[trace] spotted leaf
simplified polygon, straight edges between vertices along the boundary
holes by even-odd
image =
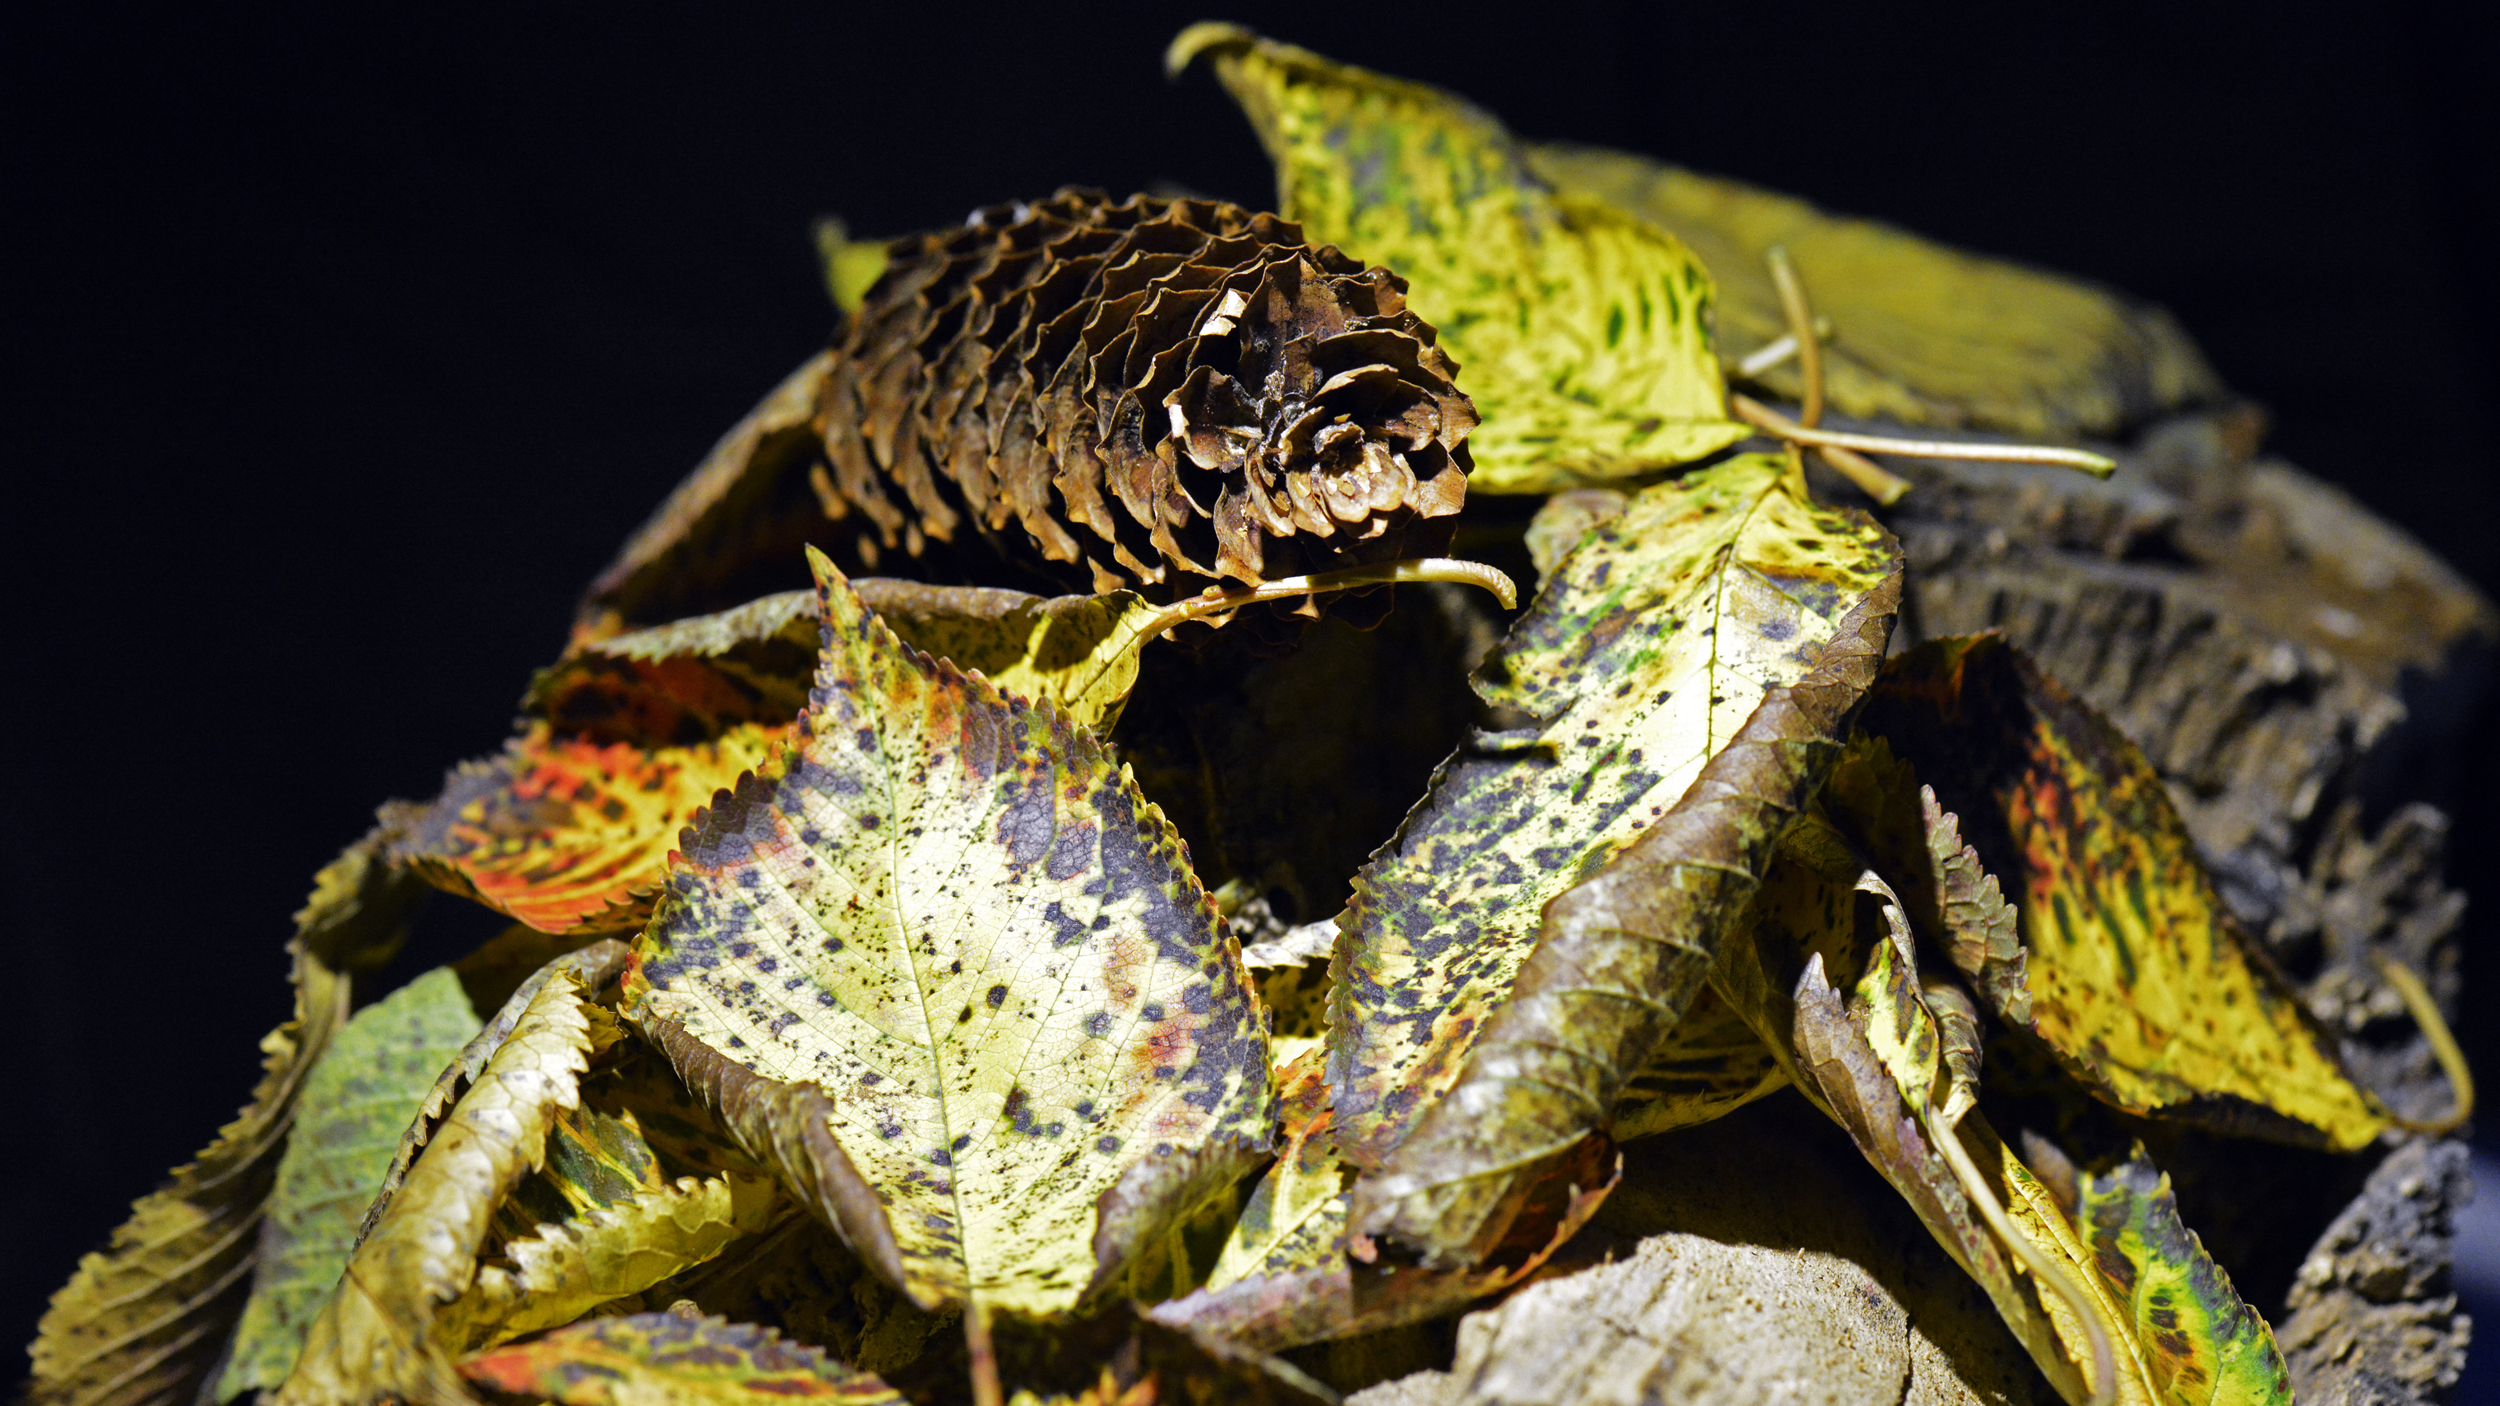
[[[1231,25],[1203,23],[1176,38],[1168,59],[1175,71],[1203,56],[1250,118],[1277,169],[1279,209],[1312,237],[1392,268],[1409,283],[1409,300],[1461,367],[1482,422],[1472,439],[1471,492],[1539,493],[1701,458],[1749,436],[1728,419],[1709,330],[1712,281],[1700,261],[1673,236],[1618,207],[1551,187],[1527,165],[1521,147],[1496,119],[1448,93],[1337,63]]]
[[[1645,490],[1579,543],[1489,662],[1485,701],[1527,725],[1473,736],[1438,771],[1429,795],[1357,879],[1331,1012],[1331,1081],[1347,1156],[1368,1170],[1380,1168],[1425,1110],[1458,1079],[1495,1008],[1509,997],[1549,901],[1605,866],[1677,803],[1773,688],[1801,680],[1850,611],[1887,580],[1896,558],[1889,534],[1868,519],[1791,497],[1779,458],[1746,455]]]
[[[1986,871],[2002,880],[2019,914],[2028,1017],[1994,985],[1981,985],[2001,1016],[2036,1035],[2103,1098],[2131,1112],[2169,1115],[2233,1131],[2349,1150],[2365,1146],[2386,1126],[2386,1111],[2343,1070],[2335,1043],[2224,904],[2157,772],[2116,728],[1996,635],[1933,641],[1892,661],[1869,701],[1862,723],[1915,766]]]
[[[785,773],[746,781],[692,829],[658,913],[637,946],[624,1007],[698,1089],[712,1090],[731,1128],[916,1301],[1044,1314],[1073,1308],[1092,1285],[1233,1177],[1266,1141],[1274,1113],[1265,1030],[1239,956],[1162,815],[1143,800],[1103,743],[1050,703],[1029,704],[903,646],[828,561],[815,557],[826,636],[813,692]]]
[[[529,1342],[500,1347],[465,1360],[458,1369],[471,1382],[511,1396],[539,1398],[569,1406],[747,1406],[802,1401],[834,1406],[905,1406],[906,1399],[878,1377],[840,1364],[813,1347],[785,1341],[769,1328],[667,1312],[590,1319]]]
[[[2083,1172],[2078,1179],[2079,1225],[2094,1272],[2124,1309],[2162,1401],[2177,1406],[2273,1406],[2292,1401],[2288,1368],[2263,1317],[2240,1298],[2230,1280],[2180,1218],[2168,1179],[2138,1149],[2132,1158],[2106,1173]]]

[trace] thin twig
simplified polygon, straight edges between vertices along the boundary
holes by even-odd
[[[1147,639],[1182,623],[1228,613],[1250,604],[1375,585],[1408,582],[1442,581],[1478,586],[1494,594],[1506,609],[1516,607],[1517,587],[1505,573],[1481,563],[1445,558],[1422,558],[1366,565],[1313,575],[1292,577],[1229,590],[1213,587],[1164,608],[1143,627],[1140,638]]]
[[[2078,469],[2097,477],[2107,478],[2117,468],[2115,460],[2089,451],[2043,446],[1960,441],[1929,441],[1808,428],[1794,424],[1740,393],[1730,395],[1737,416],[1783,439],[1822,448],[1835,446],[1894,456],[2054,465]]]
[[[1911,483],[1849,449],[1819,445],[1816,450],[1834,470],[1840,473],[1880,505],[1891,506],[1911,489]],[[1731,396],[1731,404],[1738,419],[1786,438],[1798,427],[1784,416],[1740,394]]]
[[[1824,403],[1824,386],[1821,350],[1805,289],[1783,245],[1772,244],[1766,252],[1771,274],[1780,298],[1789,329],[1788,336],[1795,341],[1803,387],[1798,423],[1805,428],[1818,426]]]
[[[2376,951],[2369,954],[2373,966],[2397,993],[2426,1037],[2451,1087],[2453,1104],[2450,1112],[2436,1119],[2416,1120],[2391,1112],[2391,1121],[2407,1131],[2436,1136],[2451,1133],[2470,1119],[2475,1105],[2475,1085],[2467,1059],[2433,999],[2416,974],[2406,966]]]
[[[992,1336],[988,1307],[976,1297],[965,1306],[964,1321],[974,1406],[1005,1406]]]

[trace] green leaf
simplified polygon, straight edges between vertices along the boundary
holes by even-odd
[[[1772,688],[1802,679],[1845,616],[1893,571],[1892,538],[1869,519],[1792,498],[1778,457],[1742,456],[1645,490],[1570,553],[1488,664],[1485,701],[1530,725],[1471,737],[1442,767],[1427,798],[1357,879],[1331,1014],[1331,1080],[1348,1157],[1367,1169],[1381,1168],[1423,1111],[1457,1081],[1495,1008],[1509,997],[1548,902],[1613,859],[1676,803]]]
[[[543,1158],[546,1135],[560,1110],[577,1105],[579,1080],[595,1048],[617,1037],[607,1013],[583,999],[582,988],[569,973],[559,971],[540,988],[384,1209],[307,1335],[302,1356],[273,1399],[278,1406],[337,1406],[396,1397],[417,1406],[464,1406],[470,1400],[438,1335],[440,1314],[471,1282],[496,1204]]]
[[[402,1131],[415,1116],[439,1073],[481,1027],[453,970],[439,967],[355,1015],[306,1078],[295,1128],[279,1166],[260,1239],[251,1298],[245,1308],[215,1399],[278,1386],[292,1369],[310,1323],[348,1263],[364,1213],[391,1162]]]
[[[1090,1286],[1234,1178],[1274,1119],[1265,1030],[1238,955],[1161,815],[1144,802],[1101,741],[1053,706],[1005,698],[990,684],[903,648],[827,560],[815,557],[826,637],[812,702],[784,775],[745,782],[689,834],[666,899],[637,946],[624,1007],[756,1155],[916,1301],[1045,1314],[1076,1306]]]
[[[1888,225],[1827,214],[1800,200],[1625,153],[1559,144],[1525,147],[1525,166],[1566,196],[1603,202],[1675,233],[1715,274],[1717,331],[1723,353],[1736,360],[1789,332],[1765,259],[1771,245],[1784,245],[1810,287],[1815,311],[1835,328],[1823,354],[1827,403],[1843,415],[1996,430],[2029,437],[2109,436],[2161,412],[2219,396],[2224,388],[2191,341],[2165,313],[2092,286],[1935,244]],[[1793,401],[1803,389],[1792,362],[1760,378],[1772,392]]]
[[[2154,1167],[2139,1147],[2131,1159],[2106,1173],[2084,1172],[2078,1176],[2079,1222],[2094,1271],[2124,1308],[2163,1400],[2176,1406],[2253,1406],[2257,1403],[2289,1403],[2293,1397],[2287,1366],[2264,1319],[2238,1296],[2229,1278],[2180,1219],[2167,1176]]]
[[[818,1401],[833,1406],[906,1406],[906,1399],[876,1376],[840,1364],[813,1347],[783,1341],[771,1329],[673,1313],[645,1313],[589,1320],[528,1343],[509,1345],[467,1359],[458,1370],[470,1381],[508,1395],[541,1398],[568,1406],[763,1406],[767,1403]]]
[[[1386,1234],[1423,1251],[1428,1264],[1470,1263],[1499,1237],[1541,1165],[1593,1133],[1706,981],[1723,933],[1740,922],[1784,831],[1812,797],[1840,753],[1842,731],[1882,660],[1900,595],[1896,570],[1851,600],[1823,580],[1825,606],[1849,602],[1838,622],[1814,617],[1812,587],[1791,577],[1776,596],[1748,600],[1724,587],[1668,637],[1699,653],[1680,669],[1646,675],[1599,668],[1590,675],[1606,693],[1704,691],[1707,703],[1684,711],[1685,733],[1635,731],[1630,740],[1672,757],[1711,725],[1711,707],[1756,687],[1759,702],[1733,735],[1716,744],[1672,808],[1591,876],[1544,904],[1533,952],[1519,968],[1507,1002],[1490,1014],[1456,1084],[1424,1112],[1407,1138],[1355,1187],[1354,1224],[1363,1234]],[[1751,544],[1741,530],[1718,548],[1724,583]],[[1749,641],[1782,642],[1822,637],[1794,652],[1746,654]],[[1572,556],[1557,584],[1602,564],[1586,546]],[[1881,544],[1869,564],[1890,565]]]
[[[32,1346],[28,1399],[37,1406],[192,1406],[246,1303],[265,1197],[271,1189],[306,1077],[350,1014],[349,970],[376,963],[399,945],[422,887],[380,860],[370,836],[319,871],[288,948],[295,988],[293,1017],[261,1040],[264,1074],[247,1105],[192,1162],[174,1170],[166,1186],[140,1199],[103,1252],[85,1255],[68,1283],[52,1297]]]
[[[2065,1067],[2121,1109],[2348,1151],[2365,1146],[2387,1126],[2386,1111],[2343,1069],[2335,1042],[2224,904],[2154,767],[2119,730],[1994,634],[1930,642],[1893,660],[1869,701],[1862,724],[1914,765],[1988,871],[2002,878],[2019,910],[2029,1010],[1985,985],[1999,1014],[2042,1038]]]
[[[1527,166],[1521,147],[1497,120],[1447,93],[1337,63],[1231,25],[1201,24],[1176,37],[1166,62],[1175,72],[1204,55],[1251,120],[1277,169],[1279,209],[1311,238],[1396,271],[1409,284],[1409,302],[1462,367],[1482,423],[1472,438],[1471,493],[1540,493],[1698,459],[1746,438],[1752,431],[1728,420],[1709,331],[1711,280],[1701,261],[1670,234],[1620,208],[1550,187]]]

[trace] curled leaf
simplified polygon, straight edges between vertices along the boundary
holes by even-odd
[[[1620,1142],[1708,1122],[1789,1085],[1789,1077],[1780,1059],[1713,986],[1703,986],[1681,1020],[1625,1085],[1614,1106],[1611,1134]]]
[[[418,1406],[468,1406],[471,1400],[436,1333],[441,1309],[468,1290],[495,1206],[542,1157],[546,1135],[559,1110],[577,1105],[579,1079],[595,1046],[616,1036],[605,1012],[583,1000],[581,988],[569,974],[558,973],[535,993],[518,1022],[459,1102],[353,1256],[336,1290],[308,1333],[303,1353],[274,1399],[281,1406],[332,1406],[397,1397]]]
[[[874,1375],[842,1365],[814,1347],[784,1341],[769,1328],[664,1312],[591,1319],[532,1341],[497,1348],[465,1360],[458,1369],[471,1382],[508,1395],[541,1398],[568,1406],[753,1406],[796,1401],[822,1402],[829,1406],[905,1406],[906,1399]]]
[[[1769,686],[1742,725],[1708,757],[1674,806],[1601,869],[1546,904],[1533,953],[1519,969],[1507,1003],[1493,1011],[1457,1082],[1355,1191],[1355,1224],[1364,1235],[1389,1235],[1426,1253],[1428,1263],[1469,1262],[1501,1235],[1530,1169],[1599,1128],[1634,1075],[1682,1018],[1709,973],[1722,931],[1738,922],[1787,827],[1816,791],[1839,752],[1847,720],[1880,664],[1900,594],[1896,572],[1850,602],[1793,682]],[[1682,622],[1714,656],[1702,679],[1662,681],[1669,688],[1707,688],[1714,703],[1736,692],[1734,653],[1736,638],[1799,634],[1785,611],[1745,620],[1731,612]]]
[[[695,826],[628,976],[625,1008],[748,1147],[919,1304],[976,1303],[1037,1314],[1067,1310],[1116,1259],[1179,1218],[1266,1140],[1272,1111],[1265,1033],[1237,955],[1158,812],[1143,802],[1100,741],[1050,704],[1030,705],[903,647],[829,563],[817,558],[826,639],[812,701],[784,775],[745,782]],[[1149,1163],[1189,1164],[1190,1175],[1138,1170]]]
[[[1997,635],[1932,641],[1891,661],[1870,697],[1862,724],[1917,767],[1978,858],[2018,897],[2029,1011],[1998,982],[1980,986],[2000,1015],[2035,1034],[2101,1097],[2131,1112],[2168,1115],[2229,1130],[2351,1150],[2365,1145],[2387,1125],[2385,1110],[2344,1071],[2335,1044],[2224,903],[2156,771],[2118,730]]]
[[[1175,72],[1203,56],[1252,122],[1277,169],[1278,206],[1312,236],[1398,270],[1411,300],[1461,367],[1483,422],[1470,443],[1477,465],[1468,482],[1477,492],[1538,493],[1700,458],[1746,438],[1750,431],[1728,419],[1709,331],[1710,275],[1672,234],[1611,204],[1554,189],[1529,168],[1519,145],[1496,119],[1446,92],[1350,67],[1225,24],[1201,24],[1176,37],[1166,61]]]
[[[1895,558],[1889,535],[1869,520],[1791,497],[1779,458],[1745,455],[1642,491],[1622,514],[1594,528],[1549,581],[1486,667],[1485,701],[1533,725],[1469,738],[1437,773],[1430,794],[1356,880],[1330,1015],[1331,1082],[1347,1156],[1368,1169],[1380,1168],[1424,1111],[1456,1081],[1536,941],[1547,902],[1603,867],[1676,805],[1772,689],[1804,679],[1848,615],[1889,578]],[[1587,1112],[1593,1124],[1612,1104],[1608,1096]]]

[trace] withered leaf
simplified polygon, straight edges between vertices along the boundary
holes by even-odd
[[[812,701],[785,774],[745,782],[695,826],[628,975],[625,1007],[756,1156],[779,1168],[792,1190],[917,1302],[1043,1314],[1065,1310],[1257,1155],[1274,1117],[1265,1032],[1238,955],[1160,815],[1137,795],[1101,742],[1050,704],[1027,704],[904,647],[820,556],[820,608],[828,629]]]
[[[2169,1406],[2253,1406],[2257,1403],[2290,1403],[2292,1395],[2288,1368],[2264,1319],[2237,1294],[2230,1279],[2181,1220],[2168,1180],[2137,1148],[2135,1156],[2106,1173],[2085,1172],[2078,1178],[2078,1222],[2094,1271],[2124,1308],[2160,1397]]]
[[[1683,1018],[1625,1084],[1614,1105],[1611,1134],[1621,1142],[1709,1122],[1789,1085],[1788,1074],[1779,1058],[1712,985],[1704,985],[1695,995]]]
[[[2348,1151],[2365,1145],[2387,1124],[2385,1110],[2344,1072],[2333,1041],[2224,904],[2154,768],[2118,730],[1997,635],[1932,641],[1893,660],[1868,701],[1863,724],[1916,767],[1987,870],[2004,880],[2019,909],[2030,1008],[2027,1021],[2003,987],[1982,983],[2000,1015],[2041,1037],[2063,1065],[2120,1108]]]
[[[281,1406],[324,1406],[398,1398],[420,1406],[466,1406],[471,1401],[437,1332],[440,1310],[469,1288],[495,1205],[542,1157],[546,1134],[558,1111],[578,1103],[578,1083],[594,1047],[617,1036],[607,1013],[587,1003],[571,974],[559,972],[535,992],[521,1018],[460,1100],[349,1262],[343,1277],[307,1335],[302,1355],[273,1399]]]
[[[1895,558],[1889,535],[1868,519],[1792,498],[1776,457],[1742,456],[1642,491],[1622,514],[1598,526],[1563,563],[1488,663],[1484,699],[1533,725],[1469,738],[1436,774],[1430,794],[1358,877],[1332,997],[1330,1074],[1346,1155],[1366,1169],[1379,1169],[1423,1112],[1458,1079],[1496,1006],[1509,997],[1548,901],[1604,866],[1677,803],[1772,689],[1803,679],[1846,616],[1890,576]]]
[[[460,1364],[459,1372],[472,1382],[509,1395],[541,1398],[568,1406],[764,1406],[768,1402],[813,1401],[835,1406],[905,1406],[906,1399],[876,1376],[837,1363],[816,1348],[784,1341],[770,1329],[713,1318],[662,1312],[590,1319],[529,1342],[509,1345],[473,1356]]]
[[[1696,678],[1658,681],[1669,688],[1707,688],[1714,703],[1736,692],[1736,638],[1828,633],[1806,656],[1803,674],[1765,688],[1747,720],[1712,752],[1672,808],[1595,873],[1546,903],[1533,952],[1519,968],[1507,1002],[1491,1013],[1456,1082],[1355,1190],[1355,1226],[1366,1235],[1387,1235],[1425,1252],[1427,1263],[1469,1263],[1499,1237],[1537,1166],[1602,1126],[1633,1076],[1682,1018],[1709,973],[1722,931],[1739,923],[1780,838],[1837,760],[1849,716],[1880,665],[1900,595],[1897,572],[1862,590],[1836,622],[1798,629],[1789,622],[1811,608],[1784,593],[1785,610],[1751,614],[1736,608],[1678,622],[1712,657]],[[1592,554],[1585,546],[1566,567],[1565,584]]]

